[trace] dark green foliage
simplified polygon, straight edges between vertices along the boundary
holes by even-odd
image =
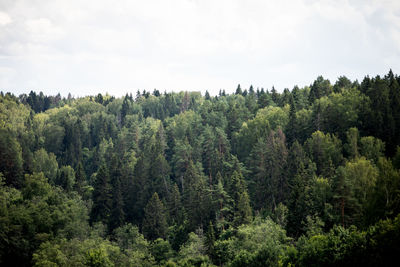
[[[75,183],[74,188],[78,193],[82,195],[84,192],[84,187],[85,187],[87,183],[86,176],[83,166],[81,162],[79,162],[77,168],[75,172]]]
[[[0,128],[0,172],[4,174],[6,184],[11,185],[19,188],[22,184],[23,168],[22,154],[21,148],[19,144],[10,131]]]
[[[321,97],[329,95],[332,91],[331,85],[329,80],[325,80],[322,76],[319,76],[314,82],[311,86],[310,89],[309,100],[310,104],[314,103],[314,101],[321,98]]]
[[[166,218],[165,209],[163,204],[159,198],[157,193],[154,193],[152,197],[147,204],[144,211],[145,215],[143,222],[143,227],[142,225],[144,235],[147,239],[154,240],[159,237],[164,238],[166,237],[167,225]]]
[[[16,97],[9,93],[0,93],[0,266],[149,266],[153,265],[178,266],[338,266],[390,266],[390,262],[398,262],[400,195],[400,78],[391,71],[383,77],[367,77],[359,84],[341,76],[334,84],[320,76],[309,86],[280,91],[238,87],[232,95],[223,89],[213,98],[207,91],[203,98],[200,92],[167,92],[139,90],[134,100],[131,92],[120,98],[104,94],[77,98],[45,95],[33,92]]]
[[[107,223],[109,219],[110,214],[112,205],[112,197],[111,199],[112,194],[111,190],[109,172],[108,168],[103,164],[102,164],[97,172],[96,177],[92,199],[93,199],[93,205],[90,216],[91,223],[101,221],[99,222]]]

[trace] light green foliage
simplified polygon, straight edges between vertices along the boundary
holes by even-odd
[[[188,240],[180,249],[178,258],[179,260],[179,264],[189,266],[190,263],[196,263],[207,264],[211,263],[206,253],[207,249],[205,245],[205,239],[202,232],[198,233],[191,232],[189,235]]]
[[[154,258],[156,262],[160,263],[164,263],[169,259],[173,258],[174,252],[171,247],[171,246],[167,240],[164,240],[160,238],[154,240],[151,245],[150,248],[151,254]]]
[[[227,261],[231,261],[232,266],[243,266],[243,264],[249,264],[253,266],[278,265],[278,261],[285,255],[285,250],[291,240],[286,235],[286,231],[270,219],[262,219],[258,217],[250,224],[241,226],[237,229],[237,233],[235,237],[222,241],[217,241],[215,247],[219,260]]]
[[[372,197],[374,187],[377,181],[378,171],[374,165],[368,160],[362,157],[351,162],[347,162],[344,167],[339,167],[336,182],[336,193],[335,198],[340,200],[341,219],[343,225],[355,224],[359,225],[362,221],[366,219],[367,211],[367,206]]]
[[[366,78],[359,84],[341,76],[334,86],[320,75],[309,87],[278,90],[274,88],[238,88],[236,94],[229,94],[229,87],[214,97],[208,93],[203,98],[200,92],[183,92],[137,91],[135,98],[130,91],[123,98],[100,94],[78,98],[46,95],[33,92],[16,97],[10,93],[0,93],[0,266],[9,266],[212,266],[376,266],[398,261],[399,250],[400,174],[400,133],[400,77],[390,71],[385,77]]]
[[[102,266],[106,267],[111,266],[153,266],[152,259],[147,257],[138,251],[128,251],[124,252],[117,246],[109,241],[101,239],[87,239],[82,241],[77,239],[65,240],[67,239],[60,239],[62,240],[43,243],[37,251],[33,255],[34,266]]]
[[[67,196],[61,189],[51,187],[42,173],[25,176],[25,186],[21,192],[15,189],[1,186],[0,195],[1,202],[0,221],[2,225],[0,233],[0,245],[2,253],[1,258],[4,265],[14,263],[24,265],[26,260],[29,261],[31,254],[41,243],[51,239],[55,236],[69,238],[82,237],[87,234],[88,226],[87,222],[88,218],[86,208],[82,201],[74,196]]]
[[[316,163],[317,171],[317,175],[321,175],[325,177],[332,177],[334,173],[335,167],[339,166],[342,162],[342,145],[340,140],[334,135],[329,134],[325,134],[320,131],[315,131],[312,135],[305,143],[305,148],[308,153],[309,157]]]
[[[360,154],[370,160],[371,160],[376,163],[380,157],[382,157],[385,150],[385,144],[379,139],[372,136],[368,136],[366,137],[361,137],[360,142]]]
[[[340,227],[335,227],[327,234],[320,234],[314,235],[307,239],[308,238],[301,237],[297,243],[299,254],[297,260],[298,261],[296,265],[301,266],[343,266],[341,265],[351,266],[351,264],[360,264],[360,259],[357,254],[358,250],[362,249],[365,245],[365,233],[357,231],[355,227],[347,229]]]
[[[7,96],[0,96],[0,129],[6,129],[12,131],[16,135],[22,135],[25,131],[26,123],[30,115],[30,109],[24,105],[15,101]]]
[[[58,163],[54,154],[53,153],[49,153],[49,155],[43,148],[34,152],[33,161],[33,171],[38,173],[39,172],[43,172],[46,178],[48,178],[51,184],[54,184],[57,176],[58,168]]]
[[[373,220],[384,217],[392,217],[400,212],[400,174],[399,170],[395,169],[390,160],[380,157],[377,163],[377,167],[379,172],[374,190],[374,194],[370,209],[374,213]]]
[[[289,112],[290,106],[286,104],[283,108],[270,106],[263,109],[260,109],[257,113],[256,117],[262,118],[268,121],[272,130],[276,130],[279,127],[285,129],[289,119]]]
[[[359,118],[363,111],[366,109],[369,102],[367,97],[359,92],[359,90],[355,89],[350,89],[338,94],[334,93],[327,97],[320,99],[319,102],[321,106],[323,120],[323,129],[329,132],[339,134],[345,133],[346,130],[351,127],[359,127]]]

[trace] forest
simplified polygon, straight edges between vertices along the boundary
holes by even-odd
[[[222,90],[215,96],[198,92],[183,92],[138,91],[119,98],[106,94],[78,97],[47,96],[40,92],[18,95],[0,92],[0,266],[396,266],[400,261],[400,77],[390,70],[385,76],[366,77],[360,82],[341,76],[333,83],[320,76],[308,86],[282,90],[238,86],[229,93]]]

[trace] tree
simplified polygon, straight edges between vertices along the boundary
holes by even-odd
[[[292,236],[299,236],[304,233],[305,233],[306,221],[307,216],[310,215],[309,195],[313,177],[315,176],[315,166],[306,154],[302,146],[296,141],[295,141],[290,149],[288,159],[288,169],[287,169],[289,193],[287,200],[288,210],[287,231]]]
[[[52,153],[47,153],[45,149],[42,148],[34,152],[33,161],[33,166],[32,168],[33,172],[40,173],[38,172],[43,172],[45,176],[49,179],[50,184],[55,184],[55,181],[57,177],[58,171],[58,163],[56,159],[56,156]]]
[[[286,146],[286,139],[280,127],[277,131],[271,131],[268,137],[265,139],[260,138],[258,142],[254,147],[252,153],[252,158],[251,167],[254,179],[254,187],[252,191],[255,195],[255,205],[256,209],[260,209],[265,208],[271,211],[275,209],[277,204],[285,199],[287,192],[287,181],[285,171],[288,153]]]
[[[293,96],[292,94],[290,97],[289,105],[290,104],[289,116],[289,120],[286,129],[287,129],[286,132],[287,142],[289,146],[295,141],[298,134],[299,129],[298,122],[297,118],[296,113],[297,112]]]
[[[348,89],[352,87],[352,82],[345,76],[340,76],[335,83],[333,87],[333,90],[335,93],[339,93],[343,91],[344,90]]]
[[[65,190],[69,192],[74,188],[75,182],[75,173],[74,169],[70,166],[62,166],[59,170],[55,184],[62,187]]]
[[[143,222],[143,234],[147,239],[154,240],[160,237],[165,238],[167,230],[167,226],[166,218],[165,209],[163,204],[159,198],[157,193],[155,192],[151,198],[148,202],[145,208],[145,216]]]
[[[191,161],[190,161],[183,177],[183,179],[188,186],[184,188],[186,189],[182,193],[183,200],[183,204],[188,215],[189,223],[189,229],[194,230],[198,225],[207,223],[209,217],[212,213],[212,209],[209,208],[210,203],[211,199],[210,195],[210,191],[207,186],[206,179],[200,169],[200,164],[195,164]]]
[[[230,190],[233,197],[234,208],[233,209],[233,225],[236,227],[245,224],[250,223],[252,216],[252,211],[250,205],[250,200],[247,191],[247,187],[244,180],[243,176],[240,172],[234,171],[231,177],[231,181],[232,185]]]
[[[87,184],[85,171],[83,167],[82,162],[79,162],[75,172],[75,183],[74,188],[78,193],[82,195],[84,192],[84,188],[86,185]]]
[[[11,185],[17,187],[21,187],[22,183],[23,168],[22,153],[21,147],[10,131],[0,128],[0,172],[4,174],[6,184]]]
[[[214,249],[215,244],[215,240],[216,240],[215,236],[214,227],[211,221],[210,220],[208,227],[205,239],[205,244],[207,251],[207,253],[211,259],[212,257],[213,259],[215,247]]]
[[[217,229],[221,229],[224,230],[228,225],[228,220],[232,219],[233,209],[233,201],[231,197],[225,189],[222,181],[222,177],[220,173],[218,173],[216,178],[218,182],[214,186],[213,193],[212,191],[213,197],[213,205],[215,208],[216,225]],[[231,189],[234,195],[234,188]]]
[[[93,202],[93,206],[91,211],[90,218],[91,223],[100,221],[106,224],[108,222],[111,210],[112,203],[111,198],[111,190],[109,173],[108,169],[105,164],[102,164],[99,169],[96,175],[96,180],[94,186],[93,197],[92,195]]]
[[[361,137],[360,142],[360,154],[366,158],[376,163],[379,159],[381,157],[384,155],[385,148],[385,144],[379,139],[372,136],[367,136],[365,137]]]
[[[243,93],[240,85],[239,83],[235,93],[237,95],[242,95],[242,93]]]
[[[346,134],[347,138],[347,142],[344,146],[345,151],[347,152],[348,156],[350,159],[354,159],[359,157],[359,144],[358,146],[359,140],[359,133],[357,128],[350,128],[347,132]]]
[[[317,78],[311,86],[310,89],[309,101],[311,105],[315,100],[319,99],[324,96],[326,96],[330,94],[332,90],[331,87],[330,82],[329,80],[325,80],[322,76],[318,76]]]
[[[123,225],[125,221],[124,204],[121,185],[120,176],[115,176],[113,177],[112,192],[112,199],[111,212],[108,224],[109,230],[109,232],[111,232],[115,229]]]
[[[368,160],[362,157],[351,162],[347,162],[344,167],[339,167],[337,173],[334,184],[335,192],[334,198],[338,200],[339,205],[337,208],[340,212],[341,222],[344,226],[353,224],[362,225],[367,217],[368,205],[371,199],[374,188],[377,181],[378,172],[375,166]]]
[[[341,141],[334,135],[329,134],[325,134],[321,131],[317,131],[312,134],[312,136],[306,141],[305,146],[306,150],[309,156],[316,165],[317,169],[317,175],[329,178],[333,176],[334,174],[335,167],[340,165],[342,161],[342,148]]]

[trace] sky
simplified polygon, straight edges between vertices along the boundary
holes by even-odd
[[[302,87],[309,85],[320,75],[334,83],[338,77],[344,75],[352,80],[362,80],[365,75],[373,76],[386,74],[391,69],[400,75],[400,1],[344,0],[321,1],[303,0],[145,0],[0,0],[0,91],[11,92],[15,94],[28,93],[32,90],[52,95],[56,94],[81,96],[107,92],[118,97],[139,90],[153,91],[155,87],[161,91],[207,91],[216,95],[220,89],[233,93],[239,83],[243,89],[249,87],[271,89],[273,85],[280,92],[295,85]]]

